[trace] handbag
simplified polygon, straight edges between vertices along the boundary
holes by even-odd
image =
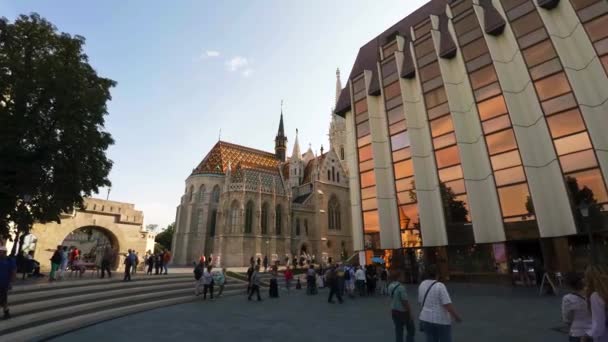
[[[424,307],[427,297],[431,289],[438,281],[436,281],[432,283],[427,290],[424,296],[421,307],[421,312]],[[420,320],[419,321],[419,331],[424,332],[424,321]]]

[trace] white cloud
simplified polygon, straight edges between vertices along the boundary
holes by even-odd
[[[248,77],[253,73],[253,69],[249,68],[246,69],[242,71],[242,76],[247,77]]]
[[[207,57],[216,57],[220,56],[220,52],[215,50],[209,50],[205,51],[206,58]]]
[[[239,70],[248,66],[249,62],[248,62],[247,58],[240,56],[236,56],[231,59],[227,61],[225,63],[229,71],[230,71],[234,72]]]

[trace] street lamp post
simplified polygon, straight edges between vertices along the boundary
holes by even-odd
[[[592,232],[590,222],[589,223],[590,206],[587,201],[582,201],[579,206],[579,210],[583,219],[583,223],[587,232],[590,248],[590,258],[592,264],[597,264],[597,253],[596,253],[594,237]]]

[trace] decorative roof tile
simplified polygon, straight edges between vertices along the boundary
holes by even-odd
[[[214,147],[209,152],[197,167],[193,170],[192,175],[199,174],[225,174],[227,168],[229,163],[234,168],[240,165],[255,168],[270,170],[277,170],[280,162],[273,153],[263,151],[243,146],[222,141],[218,141]]]

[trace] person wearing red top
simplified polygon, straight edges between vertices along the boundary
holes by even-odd
[[[292,272],[290,267],[288,265],[285,271],[284,270],[285,284],[288,293],[290,292],[291,284],[291,283],[293,279],[293,272]]]
[[[163,256],[164,261],[163,259],[164,274],[167,275],[168,273],[168,268],[167,266],[170,261],[172,256],[169,250],[165,250],[165,252]]]

